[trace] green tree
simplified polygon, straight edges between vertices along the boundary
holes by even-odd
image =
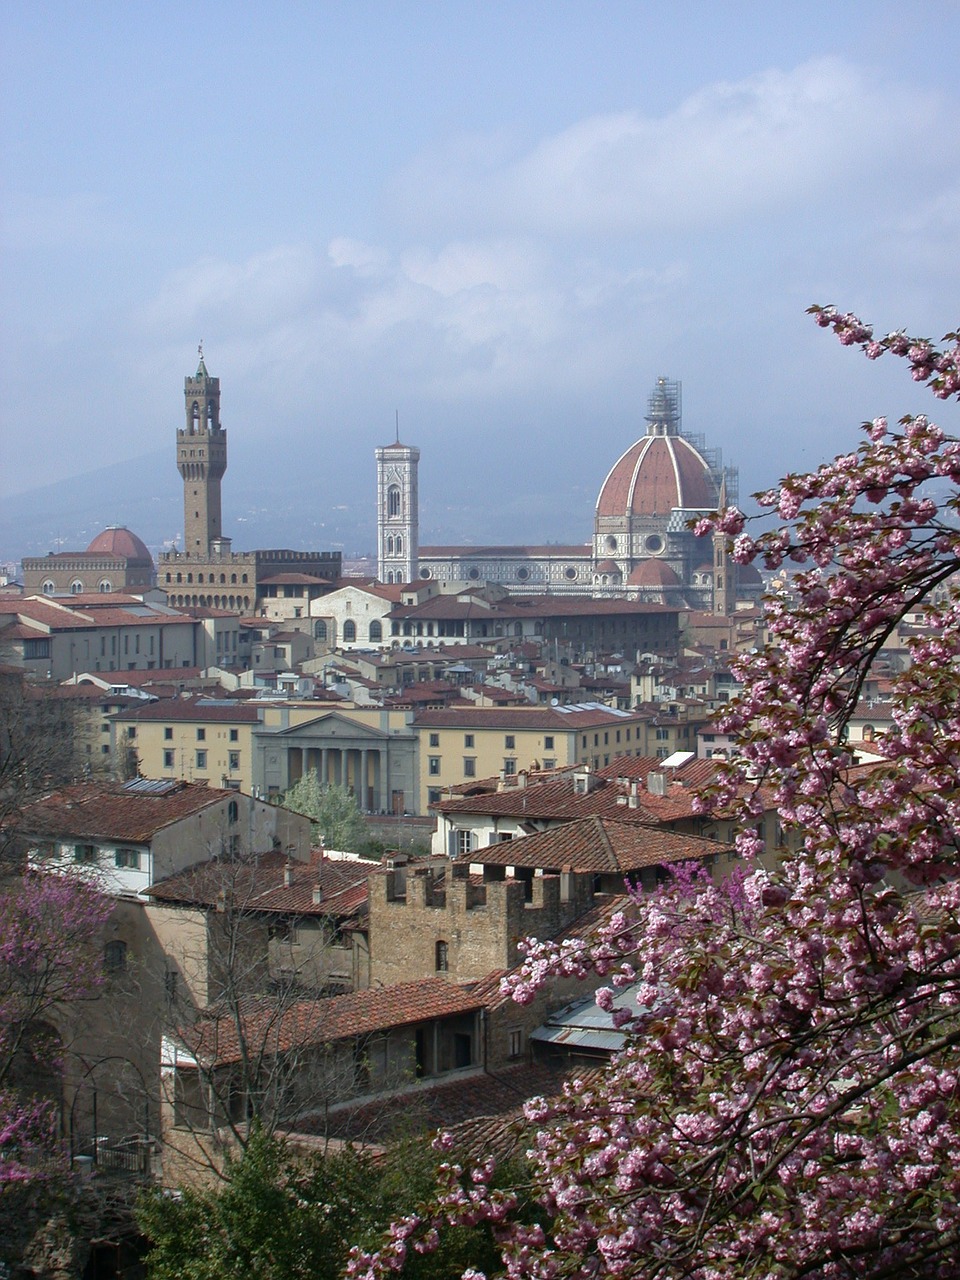
[[[427,1141],[411,1138],[387,1149],[386,1155],[375,1157],[348,1147],[328,1155],[299,1156],[278,1139],[256,1131],[241,1157],[227,1164],[225,1181],[214,1189],[184,1190],[175,1199],[155,1189],[143,1195],[138,1208],[138,1222],[151,1244],[146,1263],[151,1280],[296,1280],[334,1280],[343,1275],[353,1243],[373,1244],[390,1222],[410,1211],[434,1183],[436,1158]],[[447,1280],[470,1266],[492,1266],[497,1257],[489,1225],[452,1230],[437,1252],[411,1258],[409,1272],[419,1280]]]
[[[368,842],[367,830],[355,796],[345,787],[337,785],[323,785],[315,773],[306,774],[285,793],[282,804],[286,807],[310,817],[314,822],[313,832],[314,840],[321,836],[327,848],[356,852]]]

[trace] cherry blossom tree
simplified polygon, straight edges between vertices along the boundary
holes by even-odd
[[[718,716],[718,730],[739,735],[741,751],[702,800],[703,808],[738,812],[744,871],[725,885],[685,872],[654,896],[641,895],[598,936],[558,947],[530,942],[522,970],[508,984],[521,1003],[558,973],[607,974],[597,999],[609,1008],[618,987],[636,991],[636,1006],[614,1013],[627,1033],[627,1047],[602,1074],[574,1081],[560,1098],[528,1102],[530,1189],[541,1212],[519,1211],[520,1198],[489,1190],[491,1169],[443,1165],[439,1194],[423,1211],[395,1224],[379,1254],[354,1251],[352,1277],[389,1276],[454,1222],[489,1221],[499,1237],[505,1276],[537,1278],[619,1276],[686,1279],[952,1277],[960,1272],[960,759],[960,446],[922,416],[891,429],[882,417],[867,425],[859,448],[758,497],[783,527],[756,535],[734,507],[697,527],[727,533],[736,562],[795,571],[768,604],[770,645],[736,660],[745,692]],[[899,356],[940,399],[958,396],[960,345],[952,333],[943,348],[898,332],[879,338],[854,316],[814,307],[815,321],[872,358]],[[906,646],[909,662],[891,675],[892,727],[872,749],[881,760],[860,765],[848,739],[848,724],[880,659],[895,641]],[[780,812],[785,854],[775,871],[758,865],[756,824],[771,799]]]
[[[8,872],[0,878],[0,1196],[5,1186],[38,1181],[65,1170],[65,1156],[60,1143],[57,1105],[60,1040],[57,1028],[64,1014],[79,1002],[95,997],[103,980],[101,929],[110,912],[111,903],[93,887],[68,875],[34,873],[18,874]]]

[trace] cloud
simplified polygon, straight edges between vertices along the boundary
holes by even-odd
[[[173,272],[143,311],[142,323],[174,344],[186,332],[206,335],[219,368],[269,380],[276,396],[292,400],[335,381],[337,395],[358,387],[380,386],[393,398],[442,401],[587,387],[606,371],[634,363],[637,324],[662,325],[670,297],[685,277],[685,265],[673,262],[657,267],[633,260],[615,268],[590,256],[556,255],[548,244],[504,238],[451,241],[435,249],[413,245],[394,255],[384,248],[342,238],[331,242],[325,253],[282,245],[239,262],[204,259]]]
[[[216,326],[226,334],[255,329],[284,320],[299,312],[317,292],[323,268],[315,252],[305,245],[282,245],[254,255],[239,264],[208,256],[169,275],[154,298],[141,310],[140,321],[148,328],[161,330],[172,325],[207,328]]]
[[[840,59],[820,59],[789,71],[767,70],[738,82],[717,82],[689,97],[670,113],[655,118],[631,111],[586,118],[507,161],[494,147],[487,155],[471,139],[444,154],[425,155],[397,181],[399,204],[419,220],[500,227],[508,224],[516,231],[569,234],[658,232],[700,228],[811,200],[858,175],[876,174],[893,153],[904,159],[919,155],[942,113],[936,98],[912,87],[908,92],[880,85]]]

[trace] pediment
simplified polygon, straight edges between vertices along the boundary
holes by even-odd
[[[302,744],[316,746],[328,741],[333,745],[348,739],[354,742],[358,740],[381,743],[397,736],[368,724],[352,720],[336,712],[330,712],[285,729],[259,729],[255,736],[262,736],[271,740],[281,740],[288,745]]]

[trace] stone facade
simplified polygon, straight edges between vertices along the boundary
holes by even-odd
[[[371,954],[371,985],[400,983],[432,972],[458,984],[480,980],[493,972],[512,968],[521,960],[516,944],[526,936],[553,937],[593,905],[593,875],[572,873],[536,876],[527,881],[505,878],[501,868],[488,869],[481,884],[469,872],[468,864],[444,860],[410,870],[402,867],[371,877],[369,903]]]

